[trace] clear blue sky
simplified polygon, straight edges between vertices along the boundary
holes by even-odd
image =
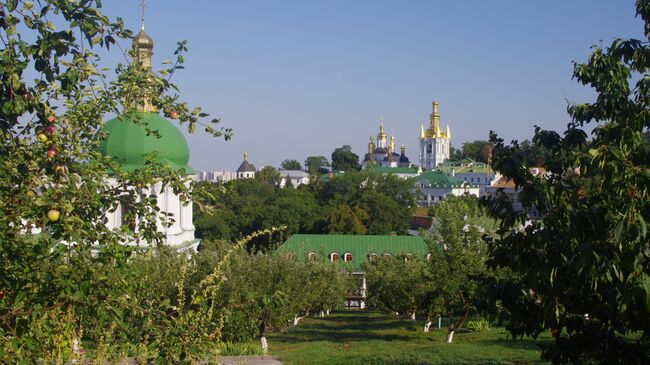
[[[278,166],[285,157],[303,161],[308,155],[330,155],[334,148],[348,143],[362,157],[370,134],[376,135],[380,116],[384,117],[387,133],[395,135],[397,144],[405,144],[410,161],[417,162],[417,139],[421,123],[428,123],[432,98],[438,97],[442,123],[451,125],[452,145],[459,148],[465,140],[486,139],[491,128],[507,139],[530,139],[535,124],[548,129],[563,130],[569,120],[566,110],[567,101],[581,102],[593,99],[593,91],[572,81],[572,61],[586,61],[591,45],[611,42],[615,37],[642,37],[642,22],[635,17],[634,0],[459,1],[354,1],[293,1],[149,0],[146,12],[146,30],[155,41],[155,64],[170,58],[177,40],[188,40],[189,51],[185,70],[175,76],[174,82],[180,86],[185,100],[222,119],[223,126],[235,129],[232,141],[216,140],[200,132],[189,137],[192,166],[197,169],[236,170],[246,150],[253,164]],[[140,13],[139,0],[103,1],[108,16],[122,16],[129,27],[138,30]]]

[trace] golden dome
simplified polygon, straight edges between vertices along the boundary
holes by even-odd
[[[141,49],[148,50],[152,50],[154,46],[154,43],[152,38],[148,36],[144,29],[144,27],[142,27],[139,33],[135,36],[133,40],[133,44],[136,48]]]
[[[438,111],[438,103],[435,99],[432,104],[432,112],[430,115],[430,127],[426,130],[425,135],[426,138],[449,138],[442,130],[439,123],[440,121],[440,115]]]
[[[377,140],[383,140],[387,137],[386,136],[383,123],[381,123],[379,129],[379,134],[377,136]]]

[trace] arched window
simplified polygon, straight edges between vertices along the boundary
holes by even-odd
[[[374,253],[371,253],[367,255],[368,259],[368,260],[372,262],[372,261],[376,261],[378,258],[379,257],[378,254]]]
[[[389,253],[384,253],[383,256],[384,260],[390,260],[392,255]]]
[[[331,253],[330,258],[331,262],[338,262],[340,257],[341,256],[337,253]]]
[[[344,256],[344,262],[352,262],[353,256],[351,253],[345,253]]]
[[[120,221],[121,219],[120,225],[126,226],[130,232],[135,232],[136,228],[136,218],[133,210],[131,207],[127,197],[124,197],[120,202]]]
[[[413,259],[413,255],[411,254],[406,254],[404,258],[406,262],[407,262]]]
[[[309,254],[308,252],[308,260],[311,261],[316,261],[317,257],[317,256],[314,252],[310,252]]]

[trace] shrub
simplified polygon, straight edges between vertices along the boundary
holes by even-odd
[[[489,321],[482,319],[480,320],[473,320],[467,321],[466,326],[467,329],[471,331],[479,332],[483,331],[488,330],[490,329],[490,325]]]

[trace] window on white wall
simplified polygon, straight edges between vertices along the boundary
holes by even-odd
[[[124,199],[119,202],[120,208],[120,225],[125,225],[131,232],[135,232],[136,228],[136,218],[132,209],[126,199]]]

